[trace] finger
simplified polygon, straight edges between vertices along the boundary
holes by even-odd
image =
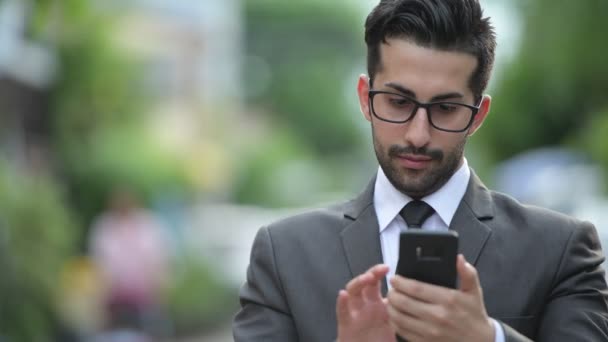
[[[442,303],[448,300],[453,300],[456,290],[419,281],[412,279],[402,277],[402,276],[397,275],[390,280],[391,284],[394,289],[418,300],[429,303]]]
[[[349,308],[348,297],[348,293],[344,290],[340,290],[337,298],[336,311],[337,319],[339,324],[349,324],[351,317]]]
[[[364,287],[372,283],[375,277],[370,273],[366,272],[356,277],[349,282],[346,287],[346,291],[352,296],[355,295],[359,295]]]
[[[378,280],[382,280],[386,275],[389,271],[389,269],[388,265],[382,264],[378,264],[369,269],[368,272],[372,273],[374,277]]]
[[[393,289],[391,289],[387,295],[388,305],[391,308],[406,315],[420,317],[420,313],[423,309],[420,309],[421,304],[431,305],[427,303],[421,302],[415,299]]]
[[[365,287],[362,292],[363,293],[363,297],[366,302],[378,302],[382,301],[382,297],[380,291],[380,281],[376,281],[370,285]]]
[[[374,278],[370,273],[365,273],[358,276],[347,284],[346,290],[349,296],[349,307],[351,310],[357,311],[361,309],[364,304],[364,300],[362,296],[362,292],[364,288],[372,284]]]
[[[373,297],[368,297],[368,299],[378,300],[382,300],[381,287],[383,282],[384,282],[389,271],[389,267],[386,265],[380,264],[371,269],[371,272],[374,276],[373,291],[370,291],[369,294],[373,294]]]
[[[385,277],[389,270],[388,266],[383,264],[379,264],[374,266],[369,269],[364,273],[358,276],[353,279],[347,284],[346,289],[351,295],[360,292],[364,287],[369,285],[380,280]]]
[[[424,330],[425,332],[424,322],[416,318],[403,313],[391,307],[388,308],[389,318],[389,323],[392,329],[400,336],[410,342],[417,341],[424,341]]]
[[[462,254],[459,254],[457,260],[457,270],[460,280],[460,290],[464,292],[474,292],[479,291],[480,286],[479,281],[478,275],[476,269],[472,265],[467,262]]]
[[[366,272],[356,277],[347,284],[346,289],[349,295],[350,309],[356,311],[360,310],[366,301],[372,302],[381,300],[380,287],[380,281],[388,272],[388,265],[379,264],[372,267]]]

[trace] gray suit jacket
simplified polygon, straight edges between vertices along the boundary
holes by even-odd
[[[488,314],[503,324],[507,341],[608,341],[608,292],[601,264],[604,259],[597,234],[592,224],[546,210],[523,205],[504,195],[489,191],[473,172],[466,192],[449,227],[460,235],[460,252],[477,268]],[[240,292],[241,309],[234,318],[233,333],[236,341],[331,341],[336,338],[335,304],[338,292],[355,276],[382,262],[378,225],[373,203],[374,181],[355,199],[344,204],[291,217],[260,229],[253,244],[246,282]]]

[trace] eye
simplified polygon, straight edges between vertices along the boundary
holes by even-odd
[[[454,104],[446,103],[439,103],[434,106],[438,112],[446,114],[452,113],[457,111],[458,110],[460,106]]]
[[[443,103],[439,105],[439,108],[443,111],[454,111],[458,108],[456,107],[458,106],[449,104]]]
[[[414,103],[410,100],[406,98],[400,97],[391,97],[393,98],[389,98],[389,103],[394,107],[402,108],[406,108],[411,107]]]

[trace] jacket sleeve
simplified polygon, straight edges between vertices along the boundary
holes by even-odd
[[[608,293],[604,271],[600,266],[604,259],[596,229],[590,223],[585,222],[572,232],[561,258],[560,264],[553,281],[552,291],[547,299],[538,328],[536,340],[542,342],[577,341],[608,341]],[[507,342],[522,341],[530,341],[504,324]]]
[[[263,227],[258,232],[254,240],[248,269],[246,282],[242,287],[239,293],[241,309],[236,315],[233,322],[233,336],[235,341],[297,341],[296,329],[285,297],[280,278],[276,265],[271,235],[268,229]]]

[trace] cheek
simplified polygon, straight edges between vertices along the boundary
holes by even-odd
[[[407,145],[405,138],[406,134],[405,127],[402,125],[388,123],[376,120],[372,120],[371,124],[374,143],[385,149],[393,145],[398,145],[403,146]],[[439,149],[448,153],[457,149],[467,138],[466,133],[453,133],[440,131],[432,128],[429,132],[430,136],[428,148],[433,149]]]
[[[429,141],[427,147],[430,150],[440,150],[446,155],[457,153],[462,149],[462,145],[466,140],[466,133],[454,133],[441,131],[434,129],[432,129],[429,134],[430,134]]]
[[[379,140],[385,142],[385,144],[397,144],[402,143],[401,141],[405,133],[402,125],[388,123],[383,121],[374,120],[372,123],[372,129],[376,140]]]
[[[467,139],[467,135],[463,133],[455,133],[441,132],[446,134],[436,140],[437,142],[437,147],[440,148],[446,152],[453,152],[462,149],[462,147],[465,143]]]

